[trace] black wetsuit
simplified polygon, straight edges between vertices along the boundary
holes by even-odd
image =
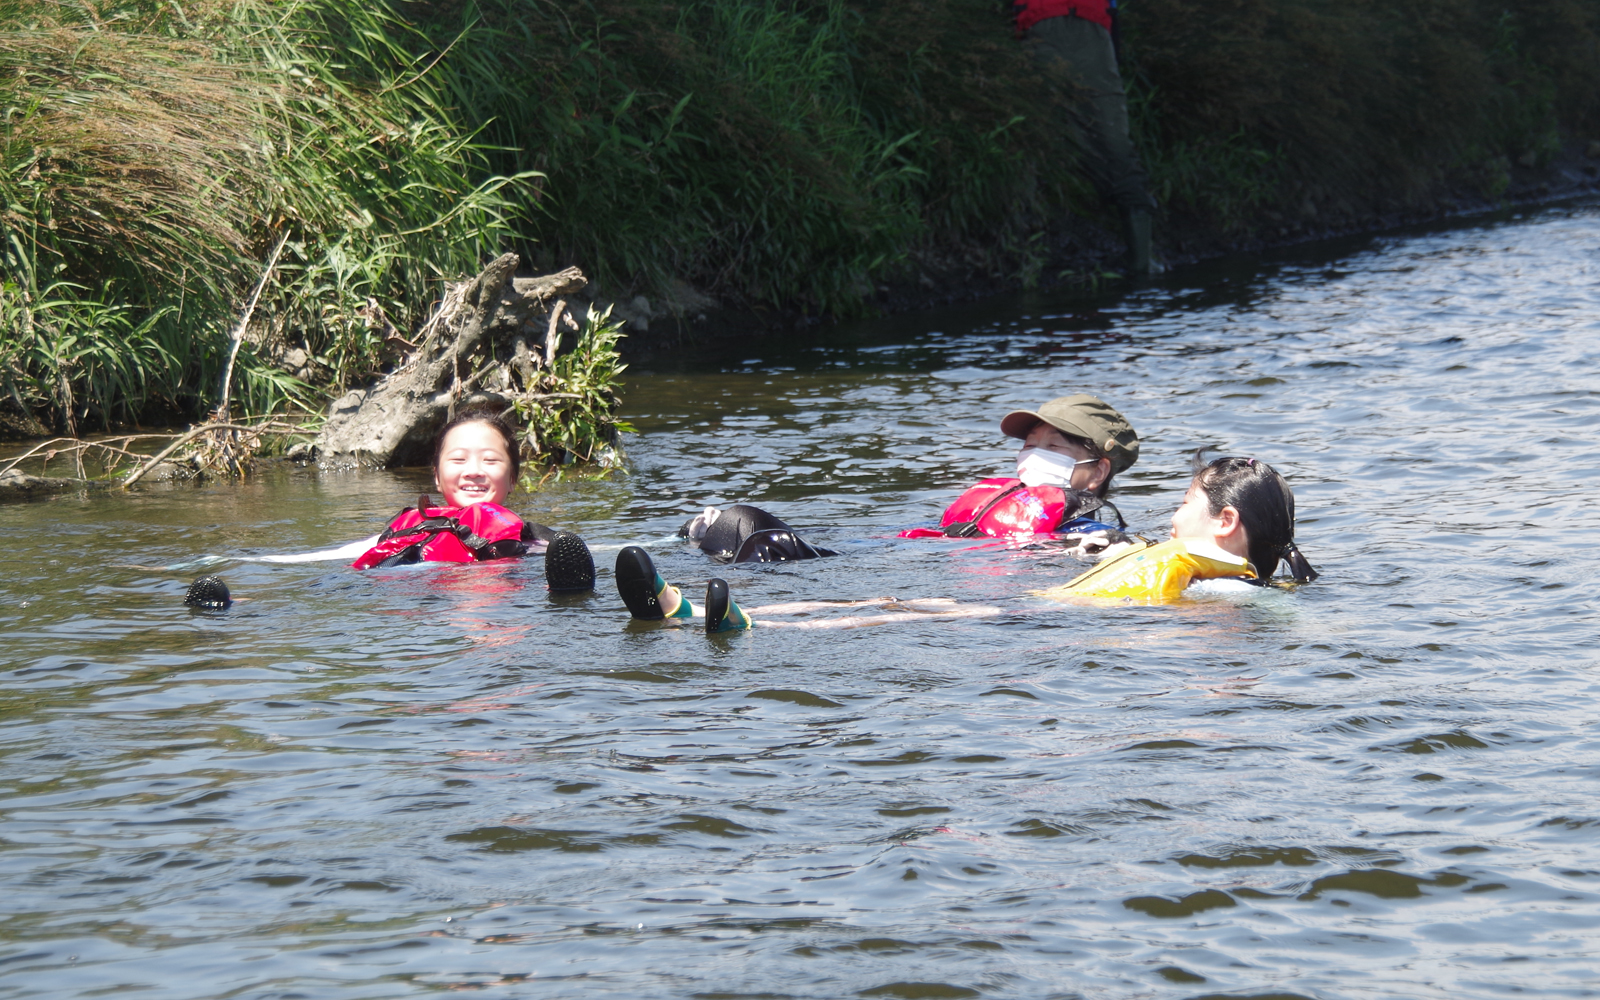
[[[782,520],[754,506],[739,504],[725,509],[708,528],[698,541],[700,549],[718,562],[729,563],[792,561],[838,555],[834,551],[813,546],[803,540]],[[679,533],[688,538],[688,524]]]

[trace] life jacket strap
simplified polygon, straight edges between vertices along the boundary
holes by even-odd
[[[1002,491],[985,504],[970,520],[946,525],[942,529],[947,537],[958,538],[970,538],[980,534],[979,524],[994,507],[1013,494],[1027,487],[1019,482]]]
[[[1114,503],[1104,498],[1095,496],[1093,500],[1093,506],[1086,505],[1075,513],[1077,517],[1104,509],[1109,509],[1117,518],[1119,530],[1126,531],[1127,527],[1127,522]]]
[[[411,526],[397,529],[393,521],[379,536],[380,543],[399,536],[427,535],[418,544],[424,545],[438,535],[447,532],[456,536],[465,547],[477,554],[482,550],[491,549],[489,540],[475,533],[454,517],[438,515],[426,518]],[[417,508],[407,507],[395,520],[397,521],[408,512]]]
[[[1108,500],[1088,491],[1069,488],[1063,488],[1064,495],[1075,504],[1067,512],[1067,518],[1085,517],[1103,509],[1108,509],[1117,516],[1119,530],[1126,530],[1127,523],[1116,506]],[[960,538],[974,537],[981,534],[980,523],[989,512],[1013,494],[1027,488],[1019,482],[996,495],[974,514],[970,520],[949,524],[941,529],[947,537]]]

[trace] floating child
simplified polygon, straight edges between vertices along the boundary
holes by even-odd
[[[1284,563],[1296,583],[1310,582],[1318,576],[1294,542],[1294,497],[1283,476],[1256,458],[1222,457],[1205,465],[1197,452],[1195,472],[1182,504],[1172,517],[1170,540],[1156,544],[1141,539],[1061,587],[1034,592],[1046,598],[1068,600],[1082,598],[1164,604],[1178,599],[1191,584],[1201,580],[1228,579],[1264,586]]]
[[[546,545],[546,575],[551,591],[593,590],[594,568],[588,548],[579,536],[528,522],[502,504],[519,481],[520,450],[511,427],[498,415],[488,411],[468,410],[446,423],[434,440],[434,476],[445,503],[435,508],[425,493],[416,507],[408,507],[396,516],[352,566],[361,569],[411,564],[424,561],[471,562],[524,556],[541,543]]]
[[[261,561],[282,562],[320,561],[360,553],[351,565],[358,570],[413,564],[426,561],[463,563],[519,557],[544,550],[546,582],[552,592],[592,591],[596,574],[588,547],[578,535],[526,521],[503,504],[517,483],[520,470],[520,450],[511,427],[498,415],[490,411],[470,410],[460,413],[437,432],[434,445],[434,478],[444,502],[436,507],[425,493],[416,506],[403,509],[378,536],[332,550],[295,555],[261,557]],[[232,602],[224,583],[214,575],[196,580],[184,602],[194,607],[222,609]]]
[[[1118,542],[1126,523],[1106,497],[1114,476],[1128,469],[1137,461],[1140,442],[1137,434],[1124,416],[1097,396],[1080,393],[1053,399],[1034,410],[1011,411],[999,422],[1002,434],[1021,441],[1014,476],[984,479],[967,490],[946,510],[937,528],[912,528],[900,534],[908,538],[1026,538],[1048,536],[1077,542],[1088,553]],[[1105,510],[1117,516],[1117,527],[1094,518]]]

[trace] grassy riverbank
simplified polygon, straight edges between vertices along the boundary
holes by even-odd
[[[0,294],[0,405],[14,428],[93,429],[142,420],[188,419],[215,405],[228,336],[278,237],[289,234],[242,353],[233,395],[248,412],[318,405],[326,392],[365,381],[396,359],[448,279],[471,274],[499,249],[551,269],[576,263],[613,299],[643,292],[659,304],[706,296],[743,309],[816,316],[866,311],[879,282],[915,282],[926,270],[1043,280],[1043,249],[1063,218],[1104,217],[1053,124],[1070,96],[1041,87],[992,0],[676,0],[295,0],[199,0],[183,6],[151,0],[0,1],[0,218],[5,286]],[[1133,0],[1125,5],[1125,51],[1139,141],[1173,226],[1231,236],[1291,223],[1343,224],[1384,213],[1423,210],[1463,193],[1494,198],[1518,164],[1537,166],[1571,137],[1600,137],[1600,10],[1580,0],[1535,0],[1508,8],[1478,0],[1398,0],[1385,4],[1291,0]]]

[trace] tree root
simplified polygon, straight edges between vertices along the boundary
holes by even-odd
[[[435,431],[463,405],[480,406],[506,415],[534,406],[548,407],[589,398],[569,391],[555,374],[563,326],[578,333],[582,328],[573,313],[589,314],[588,304],[568,299],[586,287],[588,281],[577,268],[534,278],[513,277],[520,260],[510,253],[498,257],[473,279],[449,285],[439,307],[413,338],[419,347],[397,368],[371,388],[353,391],[333,403],[314,450],[324,466],[386,466],[425,459]],[[535,458],[547,451],[530,431],[523,449]],[[610,385],[599,387],[595,397],[608,406],[612,402]],[[542,349],[528,347],[542,334]]]

